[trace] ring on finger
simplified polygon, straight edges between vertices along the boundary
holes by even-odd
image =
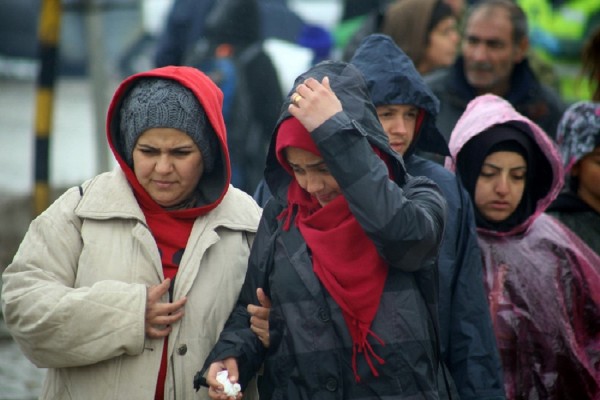
[[[298,106],[298,102],[303,98],[299,93],[294,93],[292,96],[291,101],[297,106]]]

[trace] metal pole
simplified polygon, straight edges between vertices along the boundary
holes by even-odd
[[[58,45],[60,33],[61,0],[43,0],[40,19],[38,36],[40,44],[39,50],[40,66],[37,81],[35,127],[34,190],[34,215],[38,215],[48,207],[50,200],[49,173],[49,149],[53,112],[54,86],[56,75],[58,52]]]
[[[87,37],[87,48],[89,52],[88,59],[88,70],[91,78],[93,99],[95,135],[96,163],[98,172],[106,172],[109,168],[109,163],[111,159],[106,139],[105,128],[105,118],[109,100],[107,91],[110,85],[110,81],[108,76],[103,28],[103,9],[107,7],[102,3],[95,0],[87,0],[85,4],[85,17]]]

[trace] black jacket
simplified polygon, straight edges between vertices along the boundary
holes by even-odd
[[[501,366],[483,284],[481,253],[479,249],[471,200],[455,175],[437,163],[416,155],[416,151],[426,151],[441,155],[449,155],[448,148],[435,124],[435,117],[438,113],[439,103],[418,73],[409,57],[386,35],[376,34],[367,37],[361,44],[351,61],[364,74],[374,105],[411,104],[425,111],[423,123],[412,144],[403,156],[408,173],[414,176],[425,176],[433,180],[442,191],[447,202],[449,211],[438,261],[440,301],[439,306],[441,339],[443,356],[459,392],[461,400],[480,400],[503,399],[504,395]]]
[[[265,176],[273,197],[266,205],[250,257],[248,272],[238,303],[205,365],[228,356],[237,356],[242,384],[264,364],[260,399],[431,399],[446,398],[441,365],[436,341],[437,317],[437,269],[435,265],[445,219],[445,202],[436,186],[429,179],[407,175],[402,161],[389,146],[370,100],[362,75],[353,66],[340,62],[323,62],[299,77],[294,86],[311,76],[321,80],[326,74],[344,109],[312,132],[312,137],[349,203],[351,210],[390,267],[380,305],[371,329],[384,341],[385,347],[371,341],[376,353],[387,362],[377,366],[380,376],[374,378],[363,357],[358,357],[358,372],[362,379],[360,384],[355,381],[351,366],[352,342],[339,307],[328,294],[313,272],[311,258],[304,239],[294,224],[288,231],[282,230],[277,217],[287,204],[287,188],[292,178],[275,159],[275,134],[268,154]],[[269,321],[271,346],[267,352],[249,328],[248,303],[258,304],[255,290],[263,287],[273,302]],[[389,156],[395,182],[389,179],[386,165],[373,153],[372,144]],[[278,124],[289,116],[287,101]]]
[[[565,105],[557,93],[549,87],[540,83],[537,79],[526,58],[520,63],[515,65],[511,79],[511,90],[504,98],[520,113],[538,124],[551,138],[555,138],[558,123],[565,109]],[[466,108],[467,104],[477,96],[474,90],[468,83],[464,73],[462,57],[458,57],[454,65],[446,69],[438,71],[426,77],[426,82],[440,101],[441,105],[437,121],[437,125],[447,141],[456,123]]]
[[[555,201],[550,205],[546,212],[559,220],[581,238],[596,254],[600,255],[600,213],[595,210],[586,203],[572,191],[565,191],[559,195]]]

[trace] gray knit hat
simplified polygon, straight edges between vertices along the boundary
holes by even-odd
[[[187,133],[193,140],[201,151],[205,172],[210,173],[214,166],[218,148],[218,140],[215,132],[198,100],[191,91],[174,80],[151,78],[138,80],[125,97],[120,110],[120,123],[124,155],[128,165],[133,166],[133,149],[140,135],[150,128],[175,128]]]

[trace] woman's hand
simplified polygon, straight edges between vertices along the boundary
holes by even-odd
[[[238,377],[238,368],[237,361],[233,356],[224,360],[213,362],[210,366],[207,374],[206,381],[209,387],[208,392],[209,397],[214,400],[229,400],[234,397],[229,397],[223,392],[224,388],[223,385],[218,382],[217,377],[217,373],[226,369],[228,373],[228,378],[232,384],[237,383]],[[241,392],[234,398],[237,400],[242,399],[243,395]]]
[[[342,111],[342,105],[330,86],[328,77],[324,77],[321,83],[313,78],[309,78],[297,86],[295,91],[291,97],[292,102],[288,109],[291,114],[298,119],[307,130],[311,132],[337,113]]]
[[[263,344],[265,348],[269,348],[270,343],[269,328],[269,317],[271,305],[271,302],[268,296],[267,297],[262,288],[257,288],[257,295],[260,305],[260,306],[250,304],[247,306],[247,310],[251,316],[250,321],[251,327],[250,325],[251,330],[255,333]]]
[[[171,279],[165,279],[162,283],[152,286],[147,289],[146,309],[145,318],[145,332],[148,337],[154,339],[160,338],[168,336],[172,329],[171,325],[181,319],[184,315],[184,311],[183,307],[186,302],[187,298],[184,297],[172,303],[163,303],[159,301],[168,291],[171,283]]]

